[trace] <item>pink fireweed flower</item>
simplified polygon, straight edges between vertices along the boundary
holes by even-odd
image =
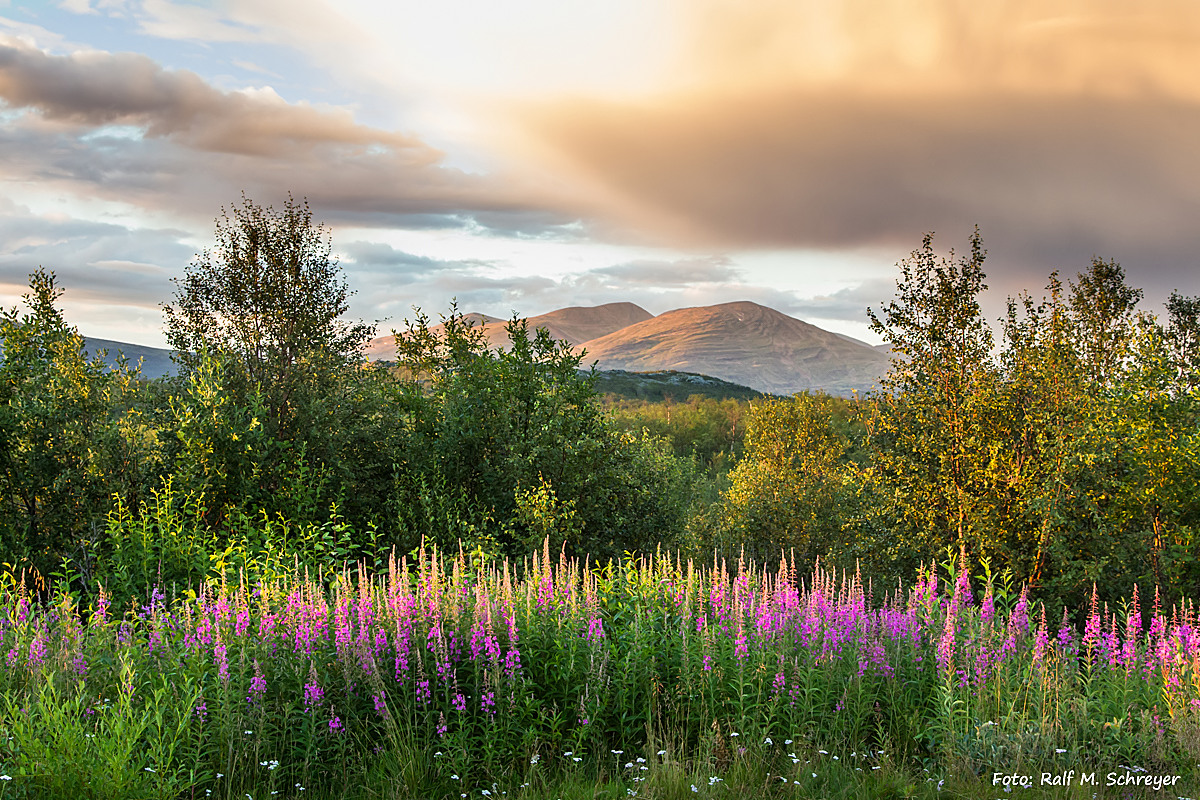
[[[937,653],[939,669],[948,674],[953,668],[956,646],[957,604],[955,600],[951,605],[946,617],[941,638],[940,637]]]
[[[316,681],[315,669],[309,682],[305,684],[305,691],[304,702],[306,711],[310,711],[322,705],[324,695],[324,691]]]
[[[453,700],[453,704],[456,710],[464,714],[466,710],[466,698],[460,693],[456,693]]]
[[[372,697],[376,713],[385,718],[388,716],[387,706],[385,700],[385,693],[373,694]]]
[[[254,706],[258,705],[261,701],[266,691],[267,685],[260,668],[259,664],[256,659],[254,662],[254,669],[255,673],[250,682],[250,689],[247,698],[248,705]]]
[[[959,607],[970,607],[973,603],[973,597],[970,586],[969,576],[965,565],[960,565],[960,570],[955,590],[954,600]]]
[[[223,683],[227,683],[230,679],[226,645],[219,639],[213,649],[214,657],[218,666],[218,677]]]
[[[104,587],[100,586],[96,609],[92,617],[92,622],[95,624],[104,625],[108,620],[109,616],[110,600]]]
[[[1076,652],[1074,642],[1074,632],[1068,618],[1067,610],[1064,607],[1062,621],[1057,636],[1058,645],[1063,652],[1073,654]]]
[[[1049,643],[1049,637],[1046,620],[1044,605],[1041,610],[1040,622],[1035,637],[1035,641],[1033,653],[1033,665],[1040,666],[1043,662]]]
[[[483,694],[481,698],[481,710],[493,717],[495,716],[495,693],[490,691]]]
[[[1090,659],[1095,650],[1100,647],[1101,621],[1098,606],[1098,592],[1094,583],[1090,606],[1090,612],[1085,625],[1085,630],[1082,642]]]
[[[987,588],[984,599],[981,606],[980,616],[982,621],[985,626],[990,626],[993,620],[995,612],[994,596],[990,584]]]
[[[598,616],[594,616],[589,621],[588,631],[585,635],[589,642],[596,643],[605,638],[605,634],[603,624],[603,620]]]
[[[336,733],[344,728],[339,716],[335,716],[328,722],[330,733]]]
[[[743,660],[748,657],[748,651],[746,637],[744,632],[739,631],[739,634],[736,640],[734,654],[736,659]]]

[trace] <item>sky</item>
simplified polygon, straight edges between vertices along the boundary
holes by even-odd
[[[976,224],[988,251],[985,313],[996,319],[1010,294],[1041,293],[1052,270],[1071,278],[1097,258],[1116,259],[1155,313],[1171,291],[1200,295],[1200,5],[1192,0],[973,0],[507,0],[338,0],[70,0],[38,2],[0,0],[0,306],[16,306],[37,266],[56,271],[67,319],[85,335],[163,347],[162,307],[197,254],[215,243],[215,219],[247,198],[266,207],[303,197],[328,231],[353,295],[350,314],[390,331],[420,308],[435,319],[451,306],[504,317],[619,301],[634,302],[653,312],[747,299],[875,344],[865,313],[892,298],[899,264],[932,232],[937,250],[966,252]]]

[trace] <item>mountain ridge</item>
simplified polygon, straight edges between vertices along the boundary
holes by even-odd
[[[846,395],[871,388],[887,371],[890,361],[886,346],[873,346],[849,336],[834,333],[749,300],[733,302],[671,310],[655,316],[633,303],[613,303],[590,307],[573,306],[526,318],[530,332],[544,326],[553,338],[566,341],[584,356],[583,367],[594,365],[601,371],[696,373],[748,387],[760,392],[779,395],[811,390]],[[141,357],[146,378],[173,374],[177,371],[169,350],[100,339],[85,339],[89,353],[106,347],[112,363],[120,350],[134,363]],[[508,349],[507,320],[476,312],[462,315],[481,328],[491,349]],[[364,352],[370,361],[393,361],[396,357],[394,335],[372,338]],[[441,324],[430,327],[435,334],[444,329]]]

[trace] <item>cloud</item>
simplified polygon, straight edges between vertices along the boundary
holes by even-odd
[[[862,323],[866,318],[866,309],[870,307],[878,310],[895,296],[896,287],[894,281],[871,279],[829,294],[795,299],[786,306],[789,312],[806,319],[813,318],[828,320],[842,320]]]
[[[0,40],[0,99],[15,113],[0,124],[0,176],[57,185],[65,191],[117,200],[150,209],[168,208],[196,219],[210,216],[242,190],[261,203],[277,202],[289,191],[308,198],[315,211],[331,223],[425,227],[497,227],[540,235],[576,220],[537,181],[509,176],[482,177],[442,166],[443,154],[414,136],[360,125],[347,110],[288,103],[269,88],[223,92],[190,72],[167,70],[141,55],[79,52],[66,56],[51,55],[13,39]]]
[[[491,269],[491,263],[475,260],[445,260],[412,254],[383,243],[360,241],[354,241],[337,248],[351,263],[342,265],[357,276],[379,276],[391,280],[398,278],[412,279],[442,273]]]
[[[96,301],[153,309],[171,297],[174,287],[170,280],[195,254],[194,249],[184,243],[186,232],[172,229],[135,229],[119,225],[35,215],[7,200],[0,207],[0,292],[17,297],[26,291],[29,274],[41,267],[56,273],[59,285],[66,289],[71,300]]]
[[[593,270],[591,274],[611,279],[619,279],[631,285],[654,285],[662,287],[679,287],[705,283],[726,283],[737,277],[738,273],[727,256],[714,256],[705,258],[692,258],[673,261],[651,260],[638,260]]]
[[[965,7],[943,2],[741,3],[700,1],[690,15],[691,45],[676,86],[633,100],[563,99],[525,108],[522,118],[543,159],[589,185],[594,199],[627,239],[700,249],[809,248],[841,251],[869,248],[907,254],[927,231],[937,232],[939,243],[963,242],[977,223],[992,254],[993,285],[1004,290],[1041,285],[1050,269],[1083,270],[1093,255],[1118,258],[1136,281],[1194,283],[1200,232],[1194,222],[1200,196],[1200,83],[1200,5],[1162,1],[1128,10],[1064,0],[1015,5],[988,0]]]

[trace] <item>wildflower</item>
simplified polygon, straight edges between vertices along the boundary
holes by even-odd
[[[306,711],[321,706],[324,695],[324,691],[316,681],[315,670],[311,681],[305,684],[305,695],[304,700]]]
[[[335,716],[329,721],[329,728],[331,732],[335,732],[342,729],[343,727],[342,723],[339,717]]]
[[[261,700],[265,693],[267,686],[265,679],[262,675],[257,661],[254,662],[255,674],[251,680],[250,687],[250,691],[246,698],[249,705],[255,705]]]

